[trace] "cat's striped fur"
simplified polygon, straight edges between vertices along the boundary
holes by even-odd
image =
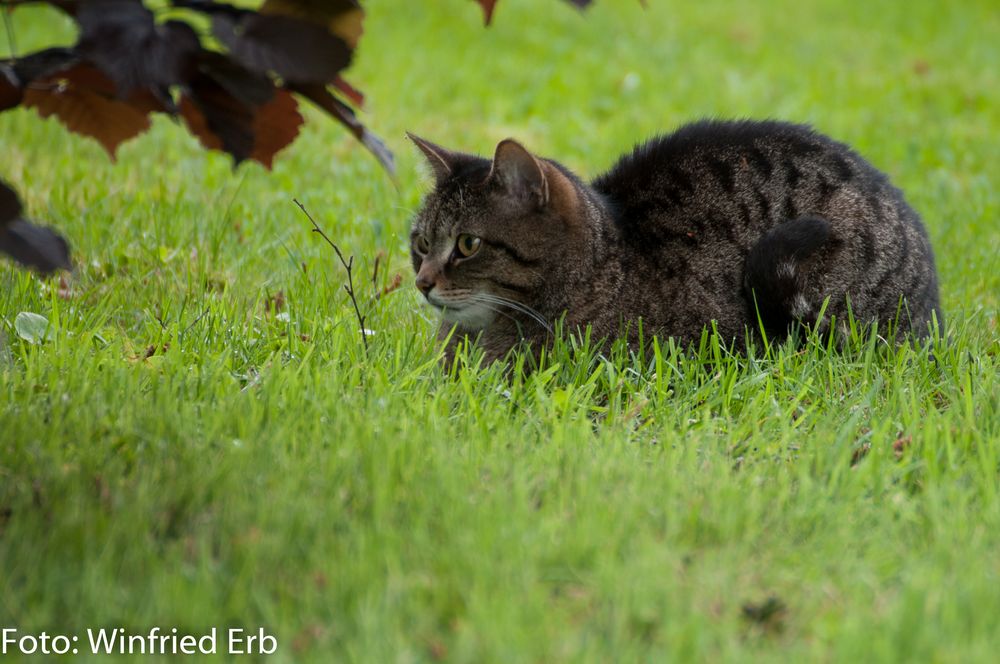
[[[477,335],[490,360],[501,357],[521,340],[544,344],[554,322],[564,316],[568,330],[592,326],[595,338],[636,337],[640,318],[646,334],[670,335],[683,343],[697,339],[712,321],[725,341],[739,345],[762,328],[776,338],[798,323],[814,324],[826,298],[830,299],[822,322],[847,319],[848,308],[858,321],[893,322],[898,334],[926,335],[934,316],[940,317],[933,253],[920,218],[886,176],[848,147],[800,125],[771,121],[701,121],[640,145],[588,186],[555,161],[535,157],[513,140],[501,142],[492,160],[450,151],[413,136],[431,164],[438,183],[413,221],[412,237],[429,251],[412,250],[419,285],[431,302],[446,312],[442,329]],[[482,239],[480,249],[471,258],[456,254],[455,239],[464,234]]]

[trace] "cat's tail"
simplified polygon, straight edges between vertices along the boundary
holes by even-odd
[[[744,285],[753,320],[758,316],[765,332],[771,337],[780,337],[787,333],[789,326],[796,322],[811,323],[810,314],[815,314],[813,303],[806,296],[806,280],[802,264],[831,239],[831,225],[826,219],[816,216],[804,216],[783,222],[768,231],[750,250],[744,266]]]

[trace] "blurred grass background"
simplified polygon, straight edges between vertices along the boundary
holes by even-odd
[[[78,265],[65,300],[54,282],[0,266],[0,625],[74,632],[93,626],[266,627],[280,638],[274,661],[601,661],[790,659],[990,661],[1000,644],[1000,537],[997,297],[1000,292],[1000,195],[996,194],[1000,93],[1000,14],[994,2],[680,2],[599,0],[584,14],[557,0],[501,0],[491,29],[469,0],[428,3],[374,0],[350,80],[367,94],[366,123],[395,149],[400,167],[398,188],[337,124],[316,112],[271,172],[202,151],[184,129],[160,117],[151,132],[123,146],[114,165],[95,144],[22,110],[0,114],[0,176],[18,188],[32,218],[52,224],[71,239]],[[805,122],[855,147],[891,177],[925,219],[936,250],[950,338],[934,352],[879,349],[868,341],[840,356],[818,347],[750,361],[666,348],[652,366],[621,356],[590,362],[564,354],[553,371],[511,384],[496,368],[447,378],[434,363],[433,318],[408,286],[407,222],[430,183],[403,131],[483,155],[509,135],[591,177],[636,142],[703,116],[774,117]],[[290,200],[297,196],[366,273],[379,249],[407,285],[372,310],[373,354],[363,355],[334,259]],[[53,9],[25,8],[12,14],[20,52],[73,39],[72,24]],[[13,320],[25,310],[48,317],[55,340],[38,346],[18,338]],[[743,613],[775,594],[787,608],[776,618],[755,622]],[[902,439],[909,445],[899,462],[891,446]]]

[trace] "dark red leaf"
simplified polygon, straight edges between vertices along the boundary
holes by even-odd
[[[271,78],[263,74],[248,69],[221,54],[205,51],[200,54],[197,60],[196,71],[218,84],[234,97],[251,106],[258,106],[269,102],[275,93],[275,85]]]
[[[19,217],[22,213],[22,206],[16,192],[2,181],[0,181],[0,226],[5,226]]]
[[[78,7],[83,0],[37,0],[38,1],[55,7],[63,11],[72,16],[76,14]],[[10,0],[12,1],[7,10],[11,12],[20,4],[27,4],[36,0]]]
[[[25,90],[23,105],[34,108],[42,117],[56,116],[70,131],[96,139],[114,159],[118,146],[123,142],[146,131],[150,126],[149,113],[160,108],[157,102],[147,95],[135,94],[127,100],[116,99],[117,91],[113,82],[99,70],[88,64],[77,64],[36,80]]]
[[[204,148],[211,150],[225,151],[222,139],[209,128],[207,120],[197,104],[193,101],[191,97],[185,94],[181,96],[178,106],[178,110],[189,130],[199,141]]]
[[[147,77],[142,70],[142,54],[155,32],[154,15],[138,0],[88,0],[80,5],[76,13],[76,19],[80,29],[80,36],[76,47],[78,52],[88,59],[111,78],[120,92],[125,93],[136,87],[145,85]]]
[[[137,89],[150,89],[168,109],[174,106],[168,88],[181,82],[191,60],[202,49],[196,32],[187,24],[179,21],[169,21],[160,26],[155,24],[153,14],[137,0],[89,0],[80,6],[76,18],[82,32],[77,47],[78,52],[107,74],[115,84],[120,96],[124,97]]]
[[[324,23],[346,13],[361,9],[361,3],[357,0],[265,0],[260,9],[261,13],[272,13],[298,16],[312,20],[319,23]]]
[[[185,87],[180,104],[180,113],[191,131],[206,148],[221,150],[232,155],[236,164],[253,156],[256,141],[254,124],[258,109],[272,100],[275,94],[274,84],[269,78],[247,70],[232,62],[220,54],[202,53],[196,72]]]
[[[253,120],[254,116],[253,108],[235,98],[218,85],[201,79],[192,82],[189,92],[182,95],[179,106],[179,110],[189,129],[199,140],[205,148],[224,151],[231,155],[237,165],[252,155],[254,146]]]
[[[339,76],[334,79],[332,85],[342,92],[353,103],[357,106],[360,107],[364,105],[364,95],[345,80]]]
[[[370,132],[357,118],[353,110],[329,92],[325,86],[317,84],[289,86],[289,89],[305,97],[346,126],[365,146],[378,160],[391,175],[395,173],[394,157],[392,153],[378,137]]]
[[[254,150],[250,158],[257,161],[270,170],[273,165],[274,155],[295,141],[304,120],[298,109],[298,104],[292,94],[285,90],[278,90],[272,100],[258,109],[254,119],[253,129],[255,140]]]
[[[72,265],[70,260],[68,244],[64,238],[51,229],[34,225],[23,219],[19,219],[6,226],[0,233],[0,251],[9,255],[22,264],[35,269],[44,274],[60,269],[71,269]]]
[[[79,61],[79,56],[73,49],[63,48],[50,48],[8,62],[7,66],[11,67],[22,88],[37,79],[67,68]]]
[[[0,181],[0,251],[9,255],[21,263],[45,273],[61,268],[70,269],[69,247],[65,239],[51,229],[37,226],[20,217],[22,210],[17,194],[5,182]]]
[[[475,0],[481,7],[483,11],[486,25],[490,25],[496,5],[499,0]],[[566,0],[570,3],[581,9],[588,7],[592,2],[592,0]],[[645,0],[640,0],[641,3],[645,4]]]
[[[182,97],[179,107],[180,113],[191,131],[205,148],[223,151],[233,156],[237,164],[246,159],[253,159],[271,170],[275,155],[294,141],[304,120],[298,110],[298,104],[289,92],[279,89],[270,101],[255,109],[229,95],[222,88],[217,88],[208,97],[203,92],[197,101],[188,95]]]
[[[286,81],[305,83],[317,82],[328,83],[350,64],[352,51],[349,41],[355,40],[360,33],[345,32],[346,38],[334,33],[326,21],[316,21],[322,16],[338,16],[332,8],[340,6],[354,12],[360,11],[353,3],[343,4],[343,0],[336,0],[321,13],[310,14],[301,2],[266,2],[267,12],[258,13],[211,0],[174,0],[173,5],[205,12],[212,16],[212,34],[228,48],[233,58],[246,67],[262,73],[274,73]]]
[[[486,25],[490,25],[497,1],[498,0],[476,0],[480,5],[484,14],[484,20]]]
[[[275,15],[294,16],[324,27],[331,33],[343,39],[352,50],[356,48],[363,31],[364,13],[358,0],[265,0],[258,12],[265,15]]]
[[[330,82],[350,64],[352,51],[344,40],[332,34],[325,28],[299,18],[277,15],[250,14],[235,20],[224,14],[213,17],[213,33],[230,51],[233,57],[248,68],[262,72],[273,72],[285,80],[293,82]]]
[[[7,65],[0,64],[0,112],[13,108],[19,105],[23,97],[21,87],[16,75],[11,67]]]

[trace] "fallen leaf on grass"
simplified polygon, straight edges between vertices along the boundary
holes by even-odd
[[[65,276],[60,276],[58,289],[57,292],[57,296],[61,299],[66,300],[70,300],[74,297],[75,293],[73,290],[71,285]]]
[[[897,438],[892,444],[893,453],[897,461],[901,460],[905,451],[912,443],[912,436],[899,434]],[[852,454],[851,463],[852,467],[856,466],[870,451],[872,446],[870,442],[866,442],[856,448]]]
[[[32,344],[39,344],[55,339],[55,329],[44,316],[30,312],[20,312],[15,319],[15,330],[20,338]]]
[[[272,312],[276,313],[285,310],[286,300],[283,290],[279,290],[273,294],[268,295],[265,301],[265,310],[268,312]]]
[[[871,447],[871,443],[865,442],[853,451],[851,459],[851,467],[856,466],[870,451]]]
[[[154,344],[147,345],[144,349],[139,352],[127,356],[128,360],[133,363],[144,362],[158,355],[162,355],[168,351],[170,346],[167,342],[158,346]]]
[[[396,273],[391,280],[390,283],[383,287],[377,295],[375,299],[379,299],[399,289],[403,282],[403,277],[401,273]]]

